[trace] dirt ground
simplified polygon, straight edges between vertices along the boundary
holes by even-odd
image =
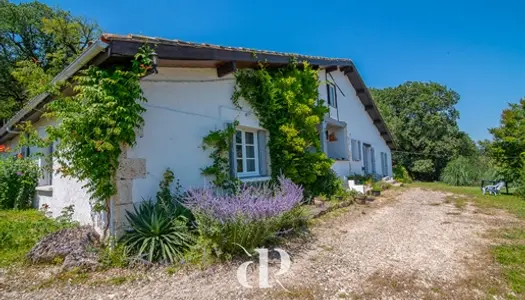
[[[86,284],[79,276],[65,279],[58,283],[44,279],[55,276],[50,268],[30,268],[23,273],[14,271],[0,273],[0,298],[5,299],[356,299],[487,299],[487,293],[504,294],[497,267],[488,253],[492,240],[488,234],[492,230],[517,220],[501,211],[482,211],[462,201],[456,202],[458,196],[419,189],[408,189],[393,199],[384,199],[370,205],[358,205],[333,212],[314,221],[311,237],[306,241],[295,241],[281,247],[289,252],[292,262],[288,273],[275,276],[280,266],[278,255],[271,255],[269,270],[269,281],[271,288],[262,289],[257,287],[259,270],[256,266],[248,268],[248,283],[255,288],[245,288],[237,281],[237,269],[244,261],[236,261],[202,270],[187,270],[172,272],[165,268],[145,271],[113,270],[91,276]]]

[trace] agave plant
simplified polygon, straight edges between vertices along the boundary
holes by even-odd
[[[165,209],[162,205],[158,205],[150,201],[144,201],[140,205],[135,207],[133,212],[128,211],[126,216],[131,228],[123,237],[121,241],[124,243],[127,254],[136,255],[151,262],[158,261],[168,262],[172,263],[179,260],[183,255],[186,249],[193,243],[194,239],[192,234],[186,226],[187,222],[186,218],[180,215],[176,216]]]

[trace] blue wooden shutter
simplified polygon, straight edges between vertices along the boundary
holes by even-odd
[[[388,168],[388,155],[385,151],[385,176],[388,176],[389,173]]]
[[[358,160],[360,161],[362,158],[362,148],[361,141],[358,141]]]
[[[375,151],[373,147],[370,148],[371,160],[372,168],[371,170],[372,174],[376,174],[376,164],[375,155]]]
[[[230,139],[229,161],[230,167],[230,175],[233,177],[237,177],[237,162],[235,152],[235,133]],[[225,128],[228,128],[228,126],[232,126],[234,124],[230,122],[225,124]]]
[[[269,175],[269,169],[267,145],[267,132],[263,130],[258,130],[257,133],[258,150],[259,172],[261,176],[265,176]]]

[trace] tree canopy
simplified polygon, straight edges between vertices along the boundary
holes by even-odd
[[[413,178],[421,180],[438,180],[442,170],[451,159],[460,155],[468,156],[477,153],[476,145],[466,133],[460,131],[457,122],[460,114],[455,107],[460,98],[459,94],[443,85],[433,82],[407,82],[396,87],[380,89],[370,89],[373,97],[393,136],[398,152],[393,152],[393,160],[395,164],[400,164],[405,167]]]
[[[26,103],[28,99],[44,91],[50,80],[87,48],[90,41],[98,37],[100,31],[98,25],[79,17],[72,16],[69,12],[56,8],[52,8],[38,1],[33,2],[16,4],[4,0],[0,0],[0,119],[5,119],[10,117]]]
[[[525,107],[525,98],[522,98],[519,103],[513,103],[501,113],[500,127],[488,129],[493,136],[493,141],[487,147],[490,154],[495,164],[499,174],[506,180],[510,182],[522,181],[525,186]]]

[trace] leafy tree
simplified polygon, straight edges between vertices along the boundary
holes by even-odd
[[[451,159],[460,155],[470,156],[476,153],[477,149],[475,144],[466,133],[460,131],[457,122],[460,114],[455,107],[459,100],[459,94],[443,85],[433,82],[426,83],[422,82],[407,82],[396,87],[381,89],[371,89],[372,94],[393,136],[399,152],[393,152],[393,159],[395,163],[405,167],[413,178],[420,180],[438,180],[442,170]]]
[[[493,159],[499,174],[506,180],[510,182],[517,182],[525,188],[525,98],[522,98],[519,103],[509,104],[509,108],[505,109],[502,113],[499,127],[489,129],[489,132],[493,135],[493,139],[492,143],[488,144],[488,151]]]
[[[89,41],[95,39],[99,33],[98,26],[81,18],[72,16],[69,12],[59,9],[55,9],[37,1],[33,2],[16,4],[4,0],[0,0],[0,119],[9,118],[26,103],[28,99],[45,90],[47,83],[67,65],[75,59],[88,45]]]

